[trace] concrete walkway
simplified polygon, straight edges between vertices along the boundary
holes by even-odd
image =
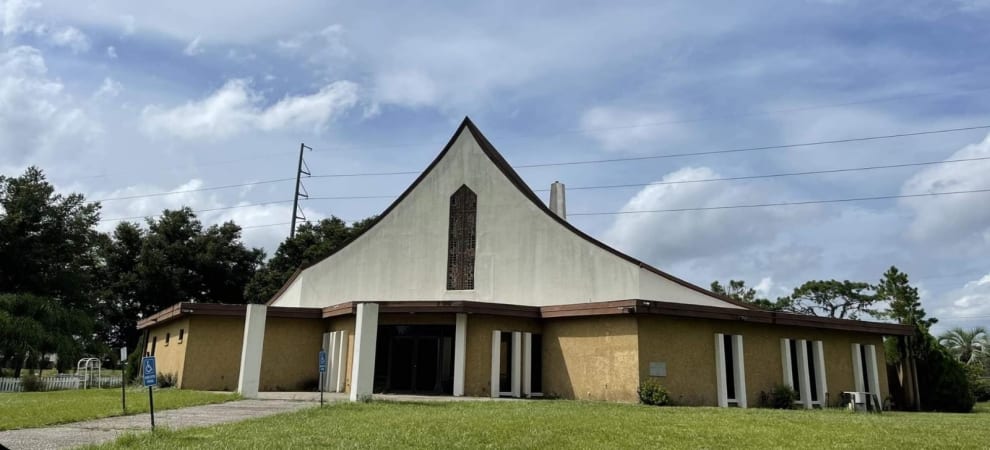
[[[148,413],[107,418],[48,427],[13,430],[0,432],[0,444],[13,450],[28,449],[62,449],[110,441],[125,433],[132,432],[141,432],[150,430],[150,419]],[[272,400],[246,400],[160,411],[156,411],[156,428],[165,428],[178,429],[191,427],[215,425],[299,410],[316,405],[310,401]]]

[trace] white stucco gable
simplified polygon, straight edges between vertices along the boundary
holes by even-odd
[[[549,211],[467,118],[444,150],[417,180],[362,235],[332,255],[297,274],[270,304],[277,306],[325,307],[351,301],[436,301],[459,300],[533,306],[542,306],[633,299],[640,299],[734,308],[741,307],[646,265],[587,236]],[[462,186],[468,186],[477,196],[474,290],[447,290],[448,232],[450,196]]]

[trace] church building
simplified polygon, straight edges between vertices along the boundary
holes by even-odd
[[[836,406],[843,391],[867,392],[883,399],[889,395],[882,337],[910,335],[912,328],[895,324],[834,319],[767,311],[721,296],[651,266],[590,237],[567,221],[563,185],[554,182],[548,204],[543,202],[502,157],[469,119],[465,119],[441,153],[365,232],[328,257],[296,272],[266,305],[180,303],[141,320],[138,325],[147,335],[147,353],[156,356],[160,373],[174,375],[180,388],[237,391],[250,398],[260,391],[317,389],[319,376],[316,355],[324,349],[328,359],[322,388],[359,400],[381,392],[483,397],[544,397],[635,402],[641,381],[654,380],[664,386],[677,404],[748,407],[777,384],[794,386],[803,407]]]

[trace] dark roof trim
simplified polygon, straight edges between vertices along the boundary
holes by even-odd
[[[246,304],[219,304],[197,303],[177,303],[138,322],[137,326],[139,330],[164,324],[185,317],[194,315],[209,316],[243,317],[246,313]],[[317,308],[273,307],[267,307],[267,317],[276,318],[321,319],[321,309]]]
[[[633,257],[619,251],[588,235],[551,211],[472,122],[469,117],[465,117],[444,148],[437,156],[404,192],[365,228],[365,232],[374,227],[400,203],[405,199],[445,156],[465,127],[476,140],[484,153],[511,183],[540,210],[565,228],[594,245],[644,269],[678,284],[708,296],[751,310],[758,310],[753,306],[713,292],[662,271]],[[299,268],[296,272],[266,304],[272,304],[288,287],[295,279],[301,271],[334,255],[336,251],[323,259]],[[361,237],[364,232],[342,245],[337,251],[341,250],[355,240]]]

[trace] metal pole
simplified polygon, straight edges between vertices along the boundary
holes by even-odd
[[[152,387],[150,386],[148,387],[149,397],[150,412],[151,422],[151,427],[153,431],[155,427],[154,411],[153,394]]]
[[[126,376],[126,360],[122,365],[121,371],[121,375],[122,409],[126,415],[126,390],[125,388],[126,384],[125,380]]]
[[[293,237],[296,229],[297,212],[298,208],[299,191],[301,183],[301,176],[303,172],[302,168],[303,164],[303,155],[304,149],[309,148],[302,142],[300,146],[297,170],[297,175],[296,180],[291,223],[290,238]]]
[[[324,379],[325,375],[324,372],[321,372],[320,377],[319,384],[321,385],[319,386],[320,392],[320,406],[322,407],[324,402],[323,389]]]

